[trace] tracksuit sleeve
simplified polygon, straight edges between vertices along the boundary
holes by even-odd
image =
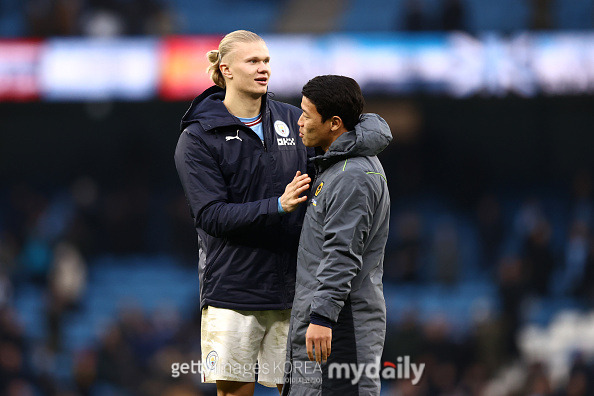
[[[280,215],[278,211],[278,196],[247,203],[229,203],[226,184],[219,166],[206,145],[201,139],[184,131],[180,136],[175,153],[175,163],[190,209],[195,225],[214,237],[225,237],[244,232],[250,232],[280,222]]]
[[[344,173],[337,177],[331,191],[325,191],[331,195],[327,199],[327,210],[323,227],[324,238],[323,251],[323,257],[316,274],[319,285],[313,296],[310,312],[327,318],[333,322],[337,321],[340,312],[351,290],[351,282],[362,268],[362,257],[365,244],[371,228],[372,214],[373,188],[368,176],[362,173]]]

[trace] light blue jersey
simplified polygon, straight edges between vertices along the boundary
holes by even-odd
[[[258,116],[251,118],[244,118],[238,117],[240,121],[241,121],[249,127],[259,136],[262,141],[264,141],[262,123],[262,117],[260,113]]]

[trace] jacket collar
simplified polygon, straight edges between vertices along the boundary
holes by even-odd
[[[388,125],[379,115],[371,113],[367,113],[362,115],[354,130],[348,131],[339,136],[330,146],[327,152],[323,153],[321,149],[317,148],[316,151],[317,156],[310,159],[320,168],[324,169],[335,163],[348,158],[359,156],[375,156],[385,149],[392,140],[392,134]]]
[[[180,129],[181,132],[191,124],[198,122],[205,131],[211,130],[223,127],[240,125],[244,125],[238,118],[229,113],[223,102],[225,95],[225,90],[215,85],[209,88],[193,100],[189,108],[182,118]],[[262,96],[262,102],[261,113],[264,115],[269,113],[267,94]]]

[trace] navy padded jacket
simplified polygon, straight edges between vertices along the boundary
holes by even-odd
[[[294,212],[282,215],[278,213],[278,199],[297,171],[307,172],[308,151],[313,155],[301,142],[297,121],[301,113],[299,108],[272,100],[265,94],[262,101],[263,143],[254,131],[228,112],[222,101],[226,93],[223,89],[213,86],[196,98],[182,119],[181,132],[175,154],[175,164],[182,183],[198,235],[199,255],[200,305],[241,310],[263,310],[291,308],[294,294],[296,258],[299,236],[306,207],[302,205]]]

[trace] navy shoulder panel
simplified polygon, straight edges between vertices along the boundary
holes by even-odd
[[[199,122],[192,122],[186,126],[182,132],[183,133],[187,133],[194,136],[199,136],[204,134],[204,130],[200,124]]]
[[[276,114],[283,116],[288,115],[293,116],[300,117],[301,113],[301,109],[293,105],[269,99],[269,106],[273,115]]]

